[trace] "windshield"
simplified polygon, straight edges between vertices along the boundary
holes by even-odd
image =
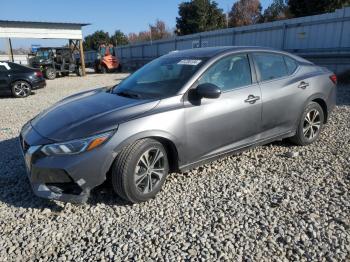
[[[172,96],[176,94],[190,78],[201,66],[205,62],[206,58],[192,58],[170,57],[161,57],[149,63],[131,75],[129,77],[113,88],[113,93],[126,96],[138,98],[158,98],[158,99]]]
[[[49,50],[40,50],[42,51],[37,51],[36,56],[37,57],[47,59],[49,58]]]

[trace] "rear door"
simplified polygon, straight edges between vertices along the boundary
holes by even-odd
[[[197,84],[209,83],[214,84],[220,88],[222,92],[221,96],[216,99],[209,99],[203,98],[199,101],[188,99],[185,103],[185,115],[187,139],[187,161],[192,162],[195,160],[205,159],[210,157],[236,148],[251,142],[260,131],[261,111],[260,89],[258,84],[252,78],[252,72],[247,54],[232,54],[221,59],[209,68],[199,79]]]
[[[0,62],[0,92],[4,93],[5,92],[9,92],[10,90],[10,67],[9,63],[5,62]]]
[[[266,138],[284,134],[295,129],[295,126],[299,116],[300,109],[305,101],[304,94],[304,90],[308,87],[309,83],[303,82],[300,77],[297,76],[298,66],[298,62],[291,57],[279,53],[259,52],[253,54],[254,59],[254,63],[256,67],[259,83],[261,88],[263,105],[262,110],[262,121],[261,125],[262,131],[262,138]]]

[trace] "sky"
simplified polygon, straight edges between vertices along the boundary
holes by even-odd
[[[83,37],[97,30],[103,30],[112,33],[118,29],[127,34],[133,32],[144,31],[148,29],[148,24],[154,23],[156,19],[163,20],[170,29],[175,28],[176,20],[178,13],[178,5],[185,0],[106,0],[102,1],[86,0],[61,0],[57,1],[39,0],[30,1],[26,0],[1,0],[1,13],[0,20],[40,21],[49,22],[68,22],[89,23],[92,24],[83,28]],[[67,40],[50,40],[28,39],[12,39],[13,48],[27,48],[34,44],[40,44],[43,46],[59,46],[67,44]],[[226,13],[231,8],[235,0],[215,0]],[[7,44],[5,39],[0,39],[0,50],[7,50]],[[260,0],[264,10],[273,0]]]

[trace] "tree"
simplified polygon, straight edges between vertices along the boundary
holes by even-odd
[[[99,30],[90,35],[86,36],[84,39],[83,45],[85,50],[97,50],[100,44],[105,43],[110,43],[110,39],[109,34],[110,33]]]
[[[172,35],[171,34],[169,30],[167,30],[165,23],[166,22],[157,19],[154,25],[150,24],[150,28],[152,40],[156,40],[168,38]]]
[[[111,40],[112,44],[116,46],[127,45],[129,43],[128,38],[124,33],[119,30],[116,30],[113,36],[111,36]]]
[[[274,0],[270,6],[264,11],[263,18],[263,22],[268,22],[285,19],[289,18],[291,16],[289,12],[289,9],[287,4],[288,0]]]
[[[222,9],[218,8],[218,4],[214,1],[208,0],[192,0],[188,2],[182,2],[179,6],[179,17],[176,18],[176,29],[175,33],[178,35],[184,35],[207,31],[224,28],[226,24],[226,18],[224,13]]]
[[[262,7],[259,0],[240,0],[235,3],[234,3],[230,12],[229,13],[229,20],[228,22],[230,27],[234,27],[255,24],[262,20],[261,19],[262,15],[261,14]]]
[[[327,12],[332,12],[339,8],[350,5],[350,0],[289,0],[288,3],[291,12],[295,17],[299,17],[319,14]]]
[[[166,23],[160,20],[156,20],[155,24],[150,24],[149,26],[150,30],[148,31],[142,31],[138,33],[131,33],[128,35],[128,39],[130,43],[142,42],[146,41],[157,40],[161,39],[168,38],[171,36],[171,32],[166,28]]]

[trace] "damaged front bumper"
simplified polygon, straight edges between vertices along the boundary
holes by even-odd
[[[41,150],[42,145],[53,141],[45,141],[46,138],[41,137],[36,131],[29,126],[22,131],[19,140],[23,154],[28,177],[35,195],[43,198],[74,203],[83,203],[87,202],[91,190],[105,181],[107,173],[113,161],[114,154],[109,154],[110,150],[104,150],[102,147],[82,154],[62,156],[46,156]],[[108,145],[103,146],[108,147]]]
[[[77,181],[74,180],[65,170],[56,168],[48,168],[37,164],[38,157],[40,160],[40,151],[41,146],[26,146],[22,137],[20,137],[20,142],[24,158],[27,171],[27,175],[31,184],[34,194],[43,198],[74,203],[86,203],[90,195],[90,189],[83,186],[87,182],[82,178]]]

